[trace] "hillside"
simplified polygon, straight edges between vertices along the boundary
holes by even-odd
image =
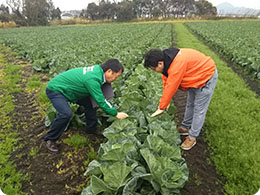
[[[250,8],[240,7],[236,7],[229,3],[225,2],[226,3],[222,3],[217,6],[216,5],[218,15],[225,16],[260,16],[260,10]]]

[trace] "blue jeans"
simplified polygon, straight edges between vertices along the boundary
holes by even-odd
[[[181,126],[190,129],[189,132],[189,137],[194,138],[198,137],[203,126],[208,107],[214,91],[218,78],[218,74],[217,69],[216,69],[213,75],[209,80],[204,87],[198,88],[189,88],[187,91],[187,97],[186,108],[183,121],[182,122]]]
[[[52,91],[47,88],[46,87],[46,92],[47,96],[50,100],[54,107],[58,112],[49,132],[45,135],[44,139],[45,141],[50,140],[51,140],[55,141],[59,139],[65,129],[67,128],[72,117],[72,112],[70,107],[68,103],[68,101],[66,97],[60,93]]]
[[[59,139],[62,134],[67,128],[69,124],[72,117],[72,112],[68,102],[68,100],[65,96],[60,93],[52,91],[47,88],[46,87],[46,92],[47,96],[50,100],[54,107],[58,112],[49,132],[44,137],[45,141],[49,140],[53,140],[55,141]],[[97,126],[98,122],[96,114],[96,110],[92,105],[90,98],[87,96],[78,101],[77,104],[78,104],[84,107],[84,111],[86,119],[86,132],[93,132],[97,131]]]

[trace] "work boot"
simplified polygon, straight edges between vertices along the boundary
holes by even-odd
[[[181,148],[184,150],[190,150],[196,143],[196,138],[191,138],[188,136],[187,136],[184,141],[181,145]]]
[[[56,142],[52,140],[47,140],[46,142],[46,146],[49,151],[53,153],[58,153],[59,152]]]
[[[179,133],[181,135],[189,135],[189,129],[179,126],[179,127],[176,128],[176,129]]]
[[[93,135],[99,138],[105,138],[103,134],[98,130],[91,129],[87,129],[85,132],[88,134],[89,134]]]

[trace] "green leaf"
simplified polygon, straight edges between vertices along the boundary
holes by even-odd
[[[102,174],[101,170],[100,169],[101,165],[98,161],[95,160],[91,161],[88,165],[88,167],[85,173],[84,174],[85,176],[90,175],[94,175],[98,176]]]
[[[56,109],[51,105],[47,108],[47,115],[45,119],[45,126],[48,127],[51,125],[55,118],[57,113]]]
[[[106,131],[102,134],[112,143],[117,143],[121,140],[125,138],[135,138],[135,135],[137,132],[136,128],[128,128],[121,132],[117,133],[115,133],[112,128],[111,126],[111,128],[104,130]]]
[[[169,158],[173,160],[182,160],[180,149],[178,146],[174,146],[169,144],[161,139],[160,137],[152,135],[150,135],[147,137],[146,144],[148,147],[150,149],[154,151],[160,156],[168,157]]]
[[[135,124],[127,119],[123,119],[125,120],[117,120],[112,123],[112,125],[111,125],[103,131],[110,133],[118,133],[125,130],[125,129],[134,128],[136,127]]]
[[[91,178],[91,186],[93,194],[96,195],[102,192],[109,192],[111,193],[116,190],[112,188],[105,183],[105,182],[94,175]]]
[[[84,189],[81,193],[81,195],[93,195],[92,189],[91,186],[88,186],[88,187]]]
[[[163,187],[167,188],[172,189],[182,188],[187,180],[188,180],[188,170],[186,164],[178,166],[172,161],[168,158],[164,157],[158,157],[153,154],[148,148],[145,148],[140,150],[141,153],[145,160],[154,179],[158,184],[160,184],[161,188]]]
[[[137,193],[137,190],[141,187],[144,180],[148,180],[152,177],[151,174],[141,174],[139,175],[134,177],[129,180],[125,185],[123,189],[123,194],[132,195],[140,195],[138,194],[142,195],[139,193]]]
[[[111,146],[110,150],[104,151],[104,153],[101,157],[100,159],[102,160],[113,161],[119,161],[127,155],[127,153],[131,151],[131,150],[135,150],[135,148],[133,144],[128,142],[129,143],[124,143],[123,145],[119,144],[115,144]]]
[[[116,189],[118,189],[122,186],[123,186],[126,181],[126,179],[129,174],[133,169],[133,168],[128,166],[124,163],[120,162],[117,162],[112,165],[106,168],[105,167],[101,167],[101,171],[103,172],[104,178],[104,182],[110,186]]]
[[[166,142],[170,144],[175,146],[179,146],[181,142],[178,132],[176,130],[176,126],[174,122],[165,121],[161,121],[158,119],[156,120],[155,120],[148,125],[149,131],[150,129],[150,134],[157,136],[161,138]]]

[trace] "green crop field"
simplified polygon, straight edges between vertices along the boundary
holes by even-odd
[[[260,57],[259,59],[260,51],[260,21],[225,21],[223,22],[206,22],[186,23],[189,29],[190,29],[198,35],[207,43],[221,54],[228,60],[244,68],[257,79],[260,79]]]
[[[227,194],[254,194],[260,187],[260,158],[258,154],[260,149],[258,130],[260,126],[260,101],[258,96],[248,88],[244,81],[240,78],[212,51],[197,39],[187,30],[186,26],[200,36],[228,60],[246,68],[255,78],[260,78],[260,68],[259,21],[242,22],[198,22],[183,24],[166,23],[128,24],[113,24],[81,26],[36,27],[0,30],[0,44],[6,49],[1,49],[1,58],[12,51],[15,57],[30,62],[34,73],[36,77],[30,78],[30,86],[43,89],[36,92],[40,101],[47,98],[44,94],[45,83],[41,83],[37,76],[39,72],[49,79],[62,72],[72,68],[102,63],[110,58],[118,58],[125,67],[124,73],[113,85],[115,96],[111,101],[119,111],[126,111],[130,116],[124,120],[117,120],[113,117],[109,117],[99,111],[100,117],[108,122],[104,129],[105,142],[101,143],[97,154],[93,154],[92,160],[85,163],[84,171],[87,179],[77,192],[82,191],[82,195],[89,194],[179,194],[189,177],[189,172],[180,147],[181,140],[176,130],[176,122],[173,116],[175,109],[173,105],[159,117],[151,118],[150,114],[157,109],[162,90],[162,83],[160,75],[143,67],[143,56],[150,48],[159,48],[164,49],[173,46],[195,48],[212,57],[215,61],[219,71],[219,79],[205,124],[206,138],[210,146],[211,157],[217,170],[225,179],[223,191]],[[15,144],[21,139],[15,129],[15,125],[9,125],[15,105],[12,95],[21,91],[19,75],[21,71],[15,62],[11,66],[5,59],[1,59],[0,86],[1,91],[0,111],[0,142],[0,188],[7,194],[22,194],[22,183],[29,180],[28,176],[23,176],[13,162],[12,152],[22,145]],[[88,142],[77,134],[70,139],[66,139],[65,143],[79,148]],[[43,107],[47,111],[45,123],[49,125],[55,112],[46,99]],[[82,128],[82,121],[76,114],[77,105],[70,104],[73,109],[73,117],[72,126]],[[32,148],[29,155],[37,158],[39,151]],[[56,167],[61,167],[64,162],[60,161]]]

